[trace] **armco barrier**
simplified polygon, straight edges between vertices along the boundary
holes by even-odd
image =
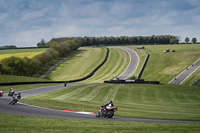
[[[200,78],[198,79],[189,86],[194,86],[195,85],[199,82],[200,82]]]
[[[158,81],[145,81],[142,79],[137,80],[130,81],[124,80],[117,80],[103,81],[105,83],[119,84],[160,84],[160,82]]]
[[[150,55],[148,53],[147,56],[143,65],[139,73],[137,78],[140,79],[141,77],[143,72],[148,60]]]
[[[0,86],[9,85],[15,85],[30,84],[39,84],[46,83],[44,84],[49,83],[64,83],[66,86],[66,83],[70,83],[82,81],[87,79],[94,75],[95,72],[107,61],[109,54],[109,49],[107,48],[106,47],[107,51],[106,56],[102,63],[94,69],[91,73],[86,76],[82,78],[68,81],[46,81],[32,82],[14,82],[4,83],[0,83]]]

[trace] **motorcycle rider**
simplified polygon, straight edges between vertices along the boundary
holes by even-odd
[[[18,102],[18,99],[21,99],[21,93],[18,93],[13,95],[11,100],[9,104],[13,103],[12,102],[12,101],[17,100]]]
[[[15,92],[15,91],[12,87],[9,91],[8,96],[13,96]]]
[[[102,106],[104,109],[109,109],[110,107],[114,107],[113,101],[111,100],[109,100],[108,103]]]
[[[3,96],[4,91],[2,89],[0,92],[0,96],[4,97]]]

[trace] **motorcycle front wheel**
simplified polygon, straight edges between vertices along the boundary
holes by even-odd
[[[114,112],[112,111],[108,111],[107,114],[107,118],[112,118],[114,116]]]

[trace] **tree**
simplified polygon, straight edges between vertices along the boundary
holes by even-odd
[[[186,44],[187,43],[190,41],[189,37],[186,37],[185,40]]]
[[[48,45],[44,39],[40,39],[42,40],[38,43],[37,44],[38,47],[41,48],[47,48],[48,46]]]
[[[192,42],[194,45],[197,41],[197,40],[194,36],[194,38],[192,38]]]

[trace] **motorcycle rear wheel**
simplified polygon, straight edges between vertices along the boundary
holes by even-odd
[[[100,116],[100,112],[97,112],[96,115],[96,117],[99,117]]]

